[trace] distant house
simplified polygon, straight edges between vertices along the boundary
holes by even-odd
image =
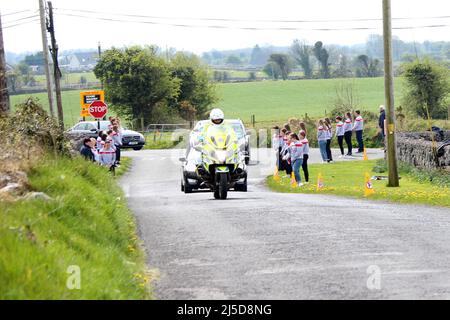
[[[94,52],[77,52],[79,53],[74,53],[61,57],[59,61],[61,68],[66,70],[70,72],[83,71],[89,71],[93,70],[98,60],[98,53]]]

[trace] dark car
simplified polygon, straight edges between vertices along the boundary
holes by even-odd
[[[83,121],[78,123],[68,130],[68,133],[85,134],[92,137],[97,137],[99,131],[105,131],[105,132],[109,129],[110,121]],[[140,133],[135,131],[124,128],[122,131],[122,148],[132,148],[135,150],[141,150],[145,144],[145,140],[144,136]]]

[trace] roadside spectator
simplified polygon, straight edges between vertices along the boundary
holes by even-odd
[[[300,133],[302,131],[304,131],[306,135],[307,133],[307,131],[306,126],[304,122],[300,122],[299,124],[301,131],[300,129]]]
[[[116,154],[116,163],[119,167],[120,163],[121,153],[122,139],[122,135],[117,124],[116,123],[113,127],[113,129],[112,140],[115,148]]]
[[[102,136],[104,135],[104,131],[99,131],[98,136],[96,140],[96,146],[97,150],[100,150],[102,147]]]
[[[288,152],[289,144],[289,134],[292,132],[285,130],[287,129],[283,127],[282,132],[284,132],[283,139],[283,143],[281,151],[282,163],[282,167],[283,169],[286,173],[286,175],[290,176],[292,172],[292,168],[291,164],[290,159],[285,157]]]
[[[319,146],[321,156],[322,156],[323,163],[327,163],[329,159],[328,158],[326,146],[327,144],[327,133],[324,122],[321,118],[318,122],[317,127],[317,138]]]
[[[281,129],[277,126],[275,126],[271,129],[273,129],[272,144],[272,146],[276,153],[276,164],[279,171],[280,169],[281,159],[280,155],[281,151],[281,144],[282,136],[280,130]]]
[[[380,115],[379,116],[378,122],[378,126],[380,130],[381,135],[384,142],[385,134],[385,109],[384,105],[380,105],[379,108]]]
[[[294,133],[290,133],[288,140],[289,146],[285,155],[285,159],[289,159],[292,166],[292,170],[294,173],[295,179],[298,186],[302,186],[300,171],[300,167],[302,166],[303,158],[303,146],[299,139],[298,135]]]
[[[364,151],[363,132],[364,121],[359,110],[356,110],[355,113],[356,118],[352,129],[355,131],[357,141],[358,145],[358,152],[356,153],[361,153]]]
[[[349,112],[346,113],[346,118],[344,124],[344,138],[348,149],[347,156],[352,156],[352,120],[351,113]]]
[[[329,118],[325,118],[324,121],[326,132],[327,140],[326,148],[328,161],[329,163],[333,162],[332,154],[331,149],[332,128],[331,120]]]
[[[91,144],[92,146],[91,150],[94,156],[94,160],[95,162],[99,162],[99,155],[98,151],[96,147],[97,147],[97,142],[96,138],[92,138],[94,137],[90,138],[91,140]]]
[[[288,131],[291,132],[291,129],[289,123],[285,123],[283,127]]]
[[[336,132],[335,134],[337,138],[341,153],[340,159],[341,158],[344,156],[344,149],[343,145],[344,137],[344,124],[342,121],[342,117],[338,116],[334,119],[336,119]]]
[[[83,145],[80,150],[80,154],[87,160],[91,161],[95,161],[95,157],[93,153],[92,154],[92,149],[95,145],[91,140],[91,138],[85,138],[83,141]]]
[[[306,132],[305,130],[301,130],[300,133],[299,139],[303,146],[303,158],[302,167],[304,174],[305,179],[305,183],[308,183],[309,181],[309,177],[308,164],[307,164],[309,157],[309,142],[306,136]]]
[[[104,146],[99,152],[99,161],[100,165],[105,166],[106,166],[111,170],[113,170],[115,165],[116,159],[116,154],[115,150],[111,147],[112,143],[112,141],[108,139],[105,142]]]

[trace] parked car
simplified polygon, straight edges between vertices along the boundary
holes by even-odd
[[[106,131],[109,129],[110,121],[83,121],[78,123],[68,130],[69,135],[70,133],[78,134],[85,134],[92,137],[97,137],[99,131]],[[124,128],[122,130],[122,148],[132,148],[135,150],[141,150],[145,144],[145,137],[141,133]]]

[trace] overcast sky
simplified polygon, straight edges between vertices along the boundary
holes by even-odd
[[[204,51],[251,47],[257,44],[268,44],[284,46],[290,45],[294,39],[301,39],[311,43],[320,40],[327,44],[346,44],[363,43],[369,34],[382,33],[382,20],[362,21],[366,19],[382,19],[382,0],[306,0],[261,0],[257,1],[231,0],[150,0],[146,1],[134,0],[119,1],[115,0],[52,0],[55,11],[55,27],[57,41],[61,50],[84,48],[96,48],[99,40],[103,47],[152,44],[200,53]],[[393,30],[393,34],[407,41],[441,40],[450,41],[450,1],[446,0],[392,0],[392,17],[397,18],[414,18],[393,21],[393,27],[418,27],[436,25],[449,25],[441,28],[421,28],[401,30]],[[40,27],[35,18],[20,20],[37,14],[39,0],[0,0],[5,47],[7,51],[18,52],[42,50]],[[99,18],[147,22],[141,23],[99,20]],[[280,20],[319,20],[315,22],[280,22]],[[210,19],[231,19],[234,21],[212,20],[197,20],[193,18]],[[350,28],[375,28],[372,30],[346,30]],[[299,30],[271,30],[281,28],[295,28]],[[349,19],[364,19],[361,21],[338,21]],[[22,10],[31,10],[18,14],[10,14]],[[30,20],[34,22],[13,26]],[[256,28],[262,30],[250,30],[241,28]],[[204,26],[214,26],[222,28],[209,28]],[[311,29],[334,29],[324,31]],[[431,19],[422,19],[429,17],[442,17]],[[87,10],[92,12],[74,11],[75,10]]]

